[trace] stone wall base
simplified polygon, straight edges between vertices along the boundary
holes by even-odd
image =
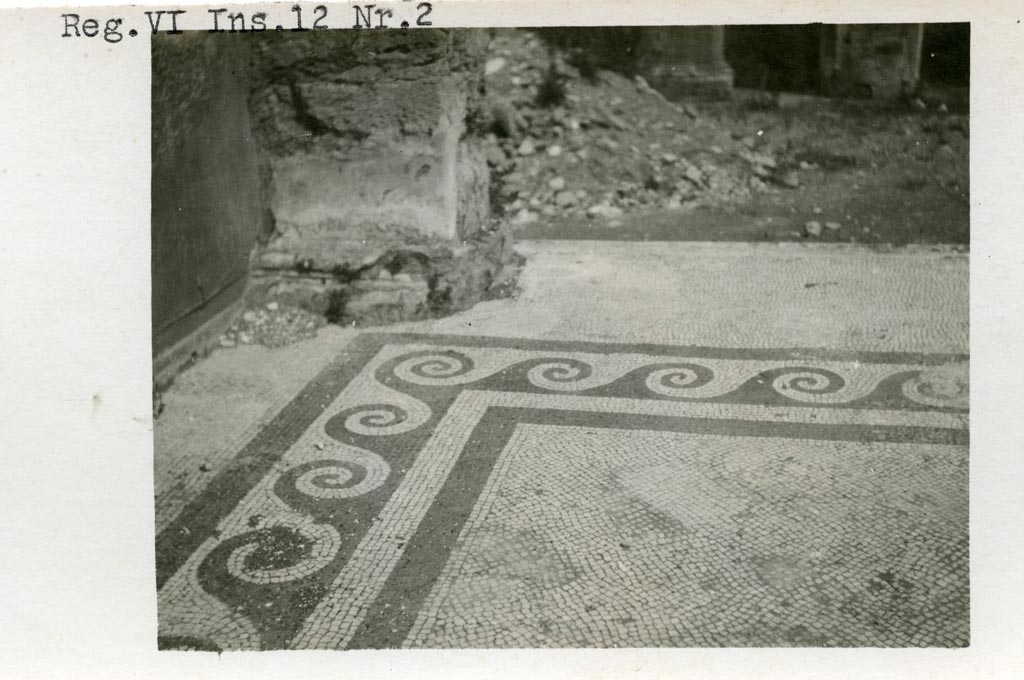
[[[379,325],[444,316],[469,308],[481,300],[506,296],[514,290],[522,259],[513,249],[511,231],[503,225],[480,231],[462,243],[430,242],[420,239],[405,240],[398,238],[382,243],[358,261],[317,260],[298,253],[265,255],[252,275],[248,297],[250,304],[258,305],[270,300],[307,309],[323,316],[331,323],[359,326]]]

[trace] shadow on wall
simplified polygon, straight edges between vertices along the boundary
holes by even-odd
[[[258,158],[248,107],[250,42],[245,36],[211,35],[204,32],[190,32],[180,35],[157,34],[152,41],[152,247],[151,251],[153,346],[154,357],[169,350],[187,336],[229,310],[244,289],[249,260],[256,238],[269,229]]]

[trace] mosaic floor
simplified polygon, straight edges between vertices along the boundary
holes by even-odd
[[[174,512],[158,518],[159,645],[166,649],[337,649],[423,647],[960,646],[968,644],[968,440],[967,355],[954,353],[701,347],[409,333],[359,335],[268,421]]]

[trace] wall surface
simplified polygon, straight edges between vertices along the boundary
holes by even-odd
[[[152,267],[153,355],[167,353],[172,347],[229,308],[242,294],[253,248],[266,217],[257,156],[248,107],[249,41],[231,36],[192,32],[181,35],[154,35],[152,46]]]
[[[725,30],[723,26],[671,26],[667,27],[645,27],[642,31],[636,49],[638,70],[651,85],[671,100],[692,99],[718,100],[729,98],[733,87],[733,72],[725,58]]]
[[[273,299],[318,313],[338,323],[378,323],[452,313],[507,285],[516,266],[509,233],[491,222],[488,167],[480,147],[484,124],[483,59],[488,33],[477,29],[409,31],[334,31],[237,35],[200,33],[158,36],[153,43],[153,260],[154,370],[159,384],[192,356],[213,344],[242,307]]]
[[[463,239],[484,226],[488,216],[487,165],[472,143],[467,122],[478,103],[486,35],[481,31],[432,29],[412,31],[327,31],[308,34],[268,34],[255,43],[255,83],[252,102],[258,137],[270,171],[270,208],[278,231],[267,252],[266,264],[277,267],[285,256],[321,269],[357,264],[367,255],[360,246],[365,241],[392,241],[409,231],[443,240]]]
[[[920,80],[920,63],[924,24],[847,24],[834,26],[834,30],[825,33],[821,48],[821,63],[827,87],[832,94],[843,96],[863,96],[888,99],[911,95],[916,91]]]

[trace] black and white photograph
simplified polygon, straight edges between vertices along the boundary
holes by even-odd
[[[1019,157],[1024,153],[1024,26],[1009,6],[966,7],[950,0],[921,5],[640,0],[462,0],[45,7],[0,8],[0,191],[8,240],[0,251],[0,379],[4,401],[0,542],[11,570],[0,586],[0,678],[466,677],[474,680],[668,678],[1004,679],[1024,675],[1024,532],[1014,520],[1024,497],[1019,390],[1024,304]]]
[[[246,16],[226,14],[238,32],[167,34],[152,39],[152,275],[159,648],[196,650],[615,647],[961,647],[969,644],[968,491],[969,24],[691,26],[242,32]]]

